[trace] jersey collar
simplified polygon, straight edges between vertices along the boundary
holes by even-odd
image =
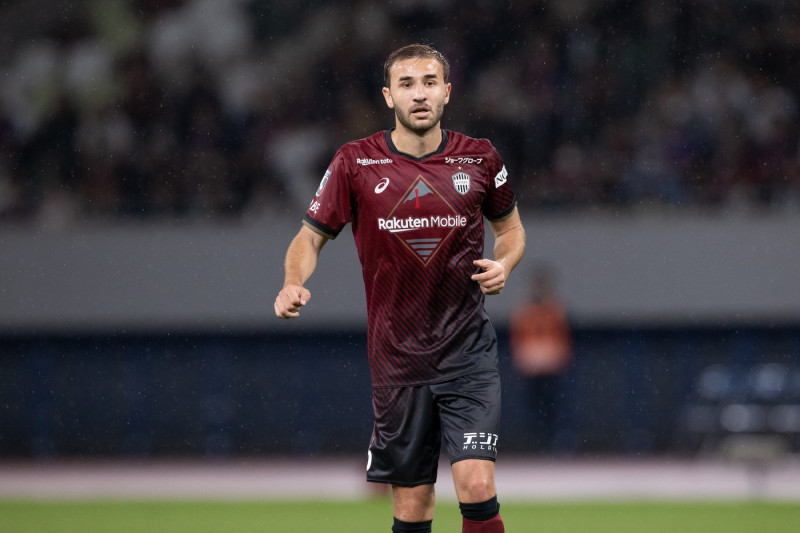
[[[395,129],[393,128],[385,131],[385,139],[390,151],[394,153],[416,161],[420,161],[432,156],[443,152],[446,146],[448,139],[448,134],[446,130],[442,129],[442,139],[440,145],[435,151],[420,157],[416,157],[399,151],[394,144],[391,137],[391,132]]]

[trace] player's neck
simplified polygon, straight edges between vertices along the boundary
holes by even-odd
[[[420,134],[407,129],[400,124],[391,132],[392,141],[399,152],[418,158],[425,156],[434,152],[438,149],[442,141],[442,133],[440,124],[437,125],[426,131]]]

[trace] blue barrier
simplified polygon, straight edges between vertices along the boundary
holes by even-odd
[[[366,335],[360,331],[297,334],[166,334],[0,337],[0,457],[230,455],[363,453],[371,432],[369,372],[366,361]],[[800,369],[800,328],[593,328],[576,329],[573,334],[576,357],[573,367],[560,380],[558,419],[550,447],[536,449],[526,380],[512,371],[506,331],[498,331],[504,400],[500,450],[509,452],[582,453],[649,453],[690,451],[693,444],[680,419],[702,370],[715,363],[744,368],[772,362]]]

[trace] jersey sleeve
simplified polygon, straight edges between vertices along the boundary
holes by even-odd
[[[508,180],[508,174],[505,166],[498,152],[491,146],[491,152],[490,163],[487,168],[488,172],[488,176],[487,193],[482,205],[482,211],[485,217],[492,221],[497,220],[501,220],[512,213],[516,202],[514,192]]]
[[[339,234],[346,224],[352,220],[353,205],[352,184],[352,171],[342,150],[340,150],[334,157],[324,175],[304,217],[303,223],[328,238],[333,239]]]

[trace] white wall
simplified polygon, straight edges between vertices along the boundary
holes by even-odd
[[[142,223],[123,225],[80,225],[58,230],[20,227],[0,227],[0,332],[94,330],[155,330],[184,329],[237,330],[249,328],[293,330],[321,327],[363,327],[365,316],[360,270],[349,230],[325,246],[317,271],[309,284],[312,300],[299,321],[282,322],[273,317],[272,302],[282,282],[283,251],[299,226],[299,220],[268,217],[250,222],[208,226],[184,224]],[[526,277],[532,265],[542,259],[557,268],[559,288],[575,320],[585,324],[610,323],[726,323],[800,322],[800,215],[659,215],[611,214],[551,217],[522,213],[528,234],[528,253],[503,295],[486,299],[495,323],[504,324],[509,310],[527,291]]]

